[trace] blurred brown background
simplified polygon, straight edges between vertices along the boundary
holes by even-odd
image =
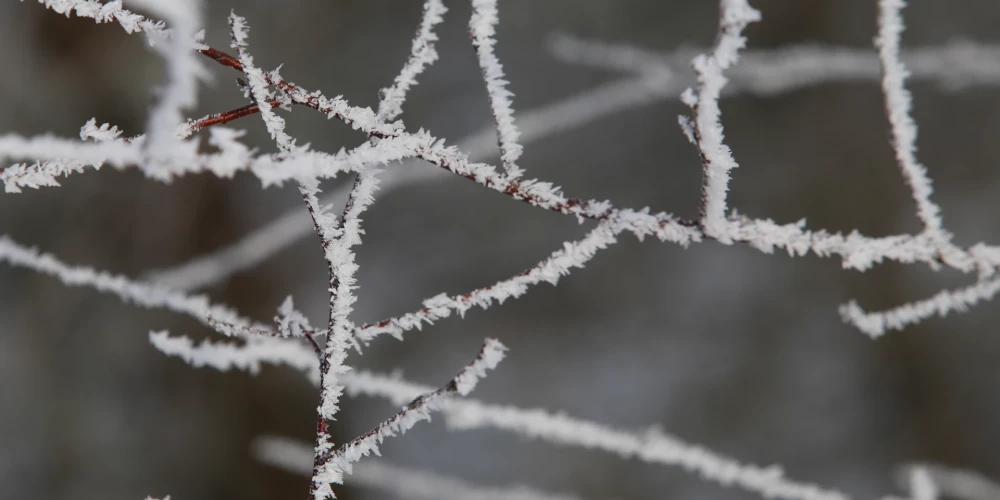
[[[784,463],[790,475],[868,498],[894,491],[893,470],[902,461],[929,460],[1000,475],[999,315],[993,302],[873,342],[839,320],[837,305],[853,297],[872,310],[919,298],[974,278],[915,266],[884,265],[866,274],[841,270],[839,260],[765,255],[744,246],[697,245],[688,249],[627,237],[555,287],[540,286],[518,300],[409,334],[404,343],[382,338],[351,363],[439,385],[473,355],[485,336],[497,336],[511,348],[509,359],[476,392],[484,400],[557,410],[628,429],[660,424],[666,431],[756,464]],[[298,373],[268,367],[258,376],[191,369],[154,351],[146,342],[149,329],[207,338],[205,328],[173,314],[139,310],[87,289],[73,289],[23,270],[0,266],[0,498],[133,499],[170,494],[174,500],[305,498],[308,480],[254,463],[248,445],[259,434],[276,434],[312,441],[317,393]],[[811,228],[881,235],[919,229],[912,202],[894,163],[877,83],[818,85],[778,96],[733,98],[722,101],[727,138],[741,167],[735,174],[729,204],[744,214],[790,222],[806,216]],[[295,188],[265,189],[247,174],[230,181],[195,175],[165,186],[136,173],[104,169],[64,180],[64,187],[0,196],[0,232],[74,262],[135,276],[218,248],[301,203]],[[519,272],[587,229],[571,219],[511,201],[464,180],[450,179],[395,190],[380,199],[366,217],[356,321],[374,320],[414,309],[424,297],[482,286]],[[74,137],[91,116],[138,134],[163,77],[162,61],[117,26],[58,16],[33,2],[0,3],[0,131]],[[226,16],[232,8],[249,19],[255,61],[306,87],[371,107],[404,62],[421,11],[418,0],[207,1],[207,42],[228,47]],[[529,145],[521,163],[529,174],[560,184],[573,196],[696,216],[701,164],[675,123],[684,106],[671,100],[609,117]],[[517,112],[534,108],[618,77],[614,73],[560,64],[545,52],[546,37],[556,31],[663,50],[712,44],[718,6],[709,1],[503,0],[498,50],[510,79]],[[385,460],[497,485],[517,482],[592,498],[750,498],[673,470],[579,449],[561,448],[493,431],[448,433],[438,419],[384,445]],[[1000,88],[985,86],[949,93],[933,83],[911,83],[920,130],[919,157],[930,169],[946,222],[961,245],[1000,242],[996,211]],[[468,2],[451,1],[439,44],[441,60],[419,79],[402,116],[411,131],[422,126],[453,141],[491,121],[486,95],[466,32]],[[311,238],[206,292],[265,322],[288,293],[318,323],[326,311],[326,271],[317,242]],[[751,48],[765,48],[805,42],[868,47],[876,30],[873,1],[757,1],[765,21],[748,29]],[[996,42],[1000,7],[995,1],[914,1],[906,11],[905,47],[940,44],[956,38]],[[303,108],[288,116],[290,133],[328,152],[360,143],[362,135]],[[342,440],[368,429],[395,409],[370,399],[346,399],[337,430]],[[197,116],[243,105],[231,71],[212,67],[217,82],[201,94]],[[275,150],[259,118],[236,122],[263,151]],[[382,493],[341,487],[341,498],[377,498]]]

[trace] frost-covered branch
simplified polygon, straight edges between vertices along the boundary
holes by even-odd
[[[292,103],[302,105],[323,113],[330,119],[337,119],[373,137],[383,138],[398,135],[403,131],[402,122],[381,123],[372,109],[352,106],[341,97],[329,98],[318,91],[308,91],[297,85],[281,78],[276,73],[263,73],[265,82],[281,90]],[[239,59],[213,48],[203,48],[199,52],[223,65],[244,73],[243,66]]]
[[[906,303],[887,310],[875,312],[866,312],[853,300],[841,306],[840,311],[842,318],[872,338],[877,338],[892,330],[901,330],[908,326],[919,323],[934,316],[944,317],[953,312],[961,313],[981,302],[992,300],[1000,290],[1000,277],[994,276],[971,285],[953,290],[943,290],[929,298]]]
[[[355,332],[355,336],[361,341],[366,343],[382,334],[390,334],[402,341],[403,332],[415,329],[421,329],[424,324],[431,324],[440,319],[450,316],[454,310],[464,317],[466,311],[474,307],[485,309],[495,302],[502,303],[507,299],[519,297],[531,286],[545,282],[556,285],[561,277],[567,274],[574,268],[581,268],[601,250],[616,242],[616,237],[626,226],[621,223],[607,221],[600,224],[584,238],[578,241],[564,243],[563,247],[535,266],[513,277],[490,286],[471,291],[463,295],[449,296],[443,293],[424,301],[424,308],[404,315],[363,326]]]
[[[421,22],[412,43],[411,54],[405,65],[390,87],[382,89],[377,118],[381,123],[392,121],[402,113],[402,106],[405,102],[407,93],[411,86],[417,84],[416,77],[437,60],[438,56],[435,46],[438,38],[433,28],[444,20],[443,15],[448,11],[441,0],[425,0]]]
[[[544,492],[525,486],[493,487],[473,484],[457,478],[438,474],[430,471],[415,469],[388,464],[383,461],[363,461],[355,464],[351,475],[345,478],[346,484],[379,490],[407,498],[433,500],[578,500],[576,496]],[[263,437],[255,440],[253,450],[255,457],[261,462],[295,474],[307,475],[311,472],[313,464],[313,450],[307,445],[280,437]]]
[[[905,87],[905,81],[909,73],[900,56],[900,39],[904,27],[901,11],[905,4],[905,0],[879,0],[878,31],[875,42],[883,69],[882,88],[885,96],[886,110],[891,126],[894,150],[901,170],[917,205],[917,213],[924,225],[924,231],[937,240],[948,241],[951,236],[944,230],[939,207],[931,200],[932,184],[925,167],[916,158],[916,149],[917,127],[911,115],[912,97]]]
[[[372,453],[378,454],[378,447],[384,439],[402,434],[421,421],[430,419],[430,412],[439,410],[447,399],[455,395],[468,395],[475,387],[480,379],[486,376],[486,372],[495,368],[505,355],[506,348],[498,340],[488,338],[475,360],[467,366],[443,388],[420,395],[400,411],[367,433],[343,445],[336,450],[324,455],[317,455],[312,478],[314,499],[321,500],[335,497],[332,491],[332,484],[341,484],[344,474],[351,474],[353,464]]]
[[[501,153],[501,161],[508,175],[512,178],[520,177],[523,173],[517,162],[523,151],[523,146],[519,143],[520,133],[513,117],[512,100],[513,94],[508,90],[502,65],[494,52],[496,29],[499,20],[497,0],[471,0],[473,11],[469,24],[469,30],[486,86],[490,103],[496,126],[497,137]]]
[[[333,497],[328,481],[323,476],[325,462],[334,446],[327,427],[338,410],[338,402],[343,389],[338,379],[349,370],[345,363],[348,351],[354,342],[351,332],[349,317],[356,299],[353,293],[357,266],[352,248],[361,242],[360,214],[372,203],[374,191],[377,187],[377,170],[372,168],[358,174],[345,207],[342,223],[328,213],[328,208],[320,205],[317,196],[319,191],[317,179],[300,181],[300,189],[323,247],[329,271],[330,285],[330,303],[327,342],[321,353],[319,372],[321,389],[317,415],[316,459],[310,490],[313,498],[318,500]]]
[[[700,225],[708,235],[726,244],[733,242],[729,222],[726,217],[726,201],[730,171],[738,166],[729,147],[724,142],[724,133],[720,118],[719,99],[723,88],[728,82],[723,72],[736,63],[740,50],[745,46],[746,40],[741,33],[747,25],[760,19],[760,13],[751,7],[746,0],[721,0],[719,31],[716,44],[711,54],[698,56],[691,62],[698,76],[698,90],[688,89],[682,96],[682,101],[694,110],[694,118],[681,117],[681,125],[688,137],[699,149],[704,167],[702,190],[702,200]]]
[[[246,76],[252,99],[257,106],[267,129],[282,151],[289,152],[295,148],[295,141],[284,131],[285,121],[273,111],[270,101],[273,97],[268,89],[269,83],[260,69],[254,66],[252,57],[247,47],[247,40],[250,32],[245,19],[234,12],[229,15],[229,21],[232,39],[231,46],[237,49],[242,70]]]
[[[261,366],[267,364],[278,366],[285,365],[302,372],[314,384],[319,384],[319,376],[317,356],[312,349],[295,340],[260,336],[246,337],[242,342],[205,340],[198,343],[186,336],[172,336],[166,331],[149,333],[150,343],[159,351],[166,355],[179,358],[195,368],[208,367],[224,372],[232,369],[246,371],[252,374],[258,374]]]
[[[145,9],[165,18],[171,27],[170,38],[164,37],[154,42],[166,61],[168,80],[167,84],[160,92],[160,98],[150,115],[147,127],[148,138],[145,145],[150,156],[161,167],[169,169],[169,160],[178,137],[177,129],[184,121],[183,112],[194,107],[197,102],[198,80],[206,77],[207,73],[194,51],[202,47],[201,38],[204,33],[199,31],[203,23],[201,0],[133,0],[131,5]]]
[[[690,444],[656,429],[640,432],[622,430],[594,422],[540,409],[523,409],[511,406],[491,405],[468,399],[447,401],[441,410],[449,427],[458,430],[489,428],[502,430],[564,446],[573,446],[610,452],[624,459],[634,459],[649,463],[679,467],[704,479],[725,486],[731,486],[759,494],[765,498],[778,498],[792,500],[848,500],[845,494],[815,485],[787,478],[781,468],[776,466],[764,467],[743,463],[698,445]],[[355,372],[343,377],[349,395],[362,394],[386,398],[399,405],[428,390],[428,387],[403,381],[398,378],[377,375],[367,372]]]
[[[122,301],[146,308],[163,309],[187,315],[208,326],[213,321],[222,321],[236,325],[249,326],[253,323],[239,314],[233,309],[224,305],[211,303],[206,295],[190,295],[157,285],[138,282],[121,275],[117,275],[82,266],[72,266],[67,264],[50,254],[42,253],[35,249],[21,245],[6,235],[0,235],[0,262],[5,262],[13,266],[26,268],[58,279],[68,286],[81,286],[90,288],[119,297]]]
[[[178,265],[150,273],[150,280],[178,289],[195,289],[217,283],[236,273],[255,266],[296,242],[315,233],[307,215],[295,208],[242,237],[235,243]],[[640,78],[627,78],[577,94],[551,104],[521,114],[519,121],[522,127],[522,142],[526,144],[589,123],[606,115],[677,96],[683,88],[658,79]],[[411,161],[388,173],[379,188],[384,192],[441,178],[443,170],[423,168],[416,161]],[[471,160],[480,161],[487,158],[495,142],[495,127],[487,127],[459,141],[459,149],[468,153]],[[334,193],[322,200],[323,205],[345,200],[350,188],[346,186],[335,189]]]

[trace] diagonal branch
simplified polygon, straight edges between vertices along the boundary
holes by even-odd
[[[312,476],[313,488],[313,499],[318,500],[335,498],[332,491],[332,484],[342,484],[343,476],[351,473],[353,464],[371,453],[379,454],[379,445],[384,439],[403,434],[419,422],[430,418],[430,412],[439,410],[445,402],[455,395],[468,395],[475,387],[480,379],[486,376],[486,371],[494,369],[503,358],[507,349],[496,339],[488,338],[474,361],[468,365],[443,388],[420,395],[397,413],[368,432],[343,445],[335,451],[325,456],[317,456],[317,465]]]
[[[393,120],[401,114],[403,105],[410,87],[417,83],[416,77],[423,72],[425,68],[433,64],[439,58],[435,46],[439,36],[433,31],[435,27],[443,21],[443,16],[448,10],[441,0],[425,0],[421,21],[416,34],[412,42],[411,54],[404,66],[390,87],[381,90],[377,118],[380,122],[384,123]]]

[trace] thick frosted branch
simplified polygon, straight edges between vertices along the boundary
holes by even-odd
[[[391,465],[381,460],[377,462],[365,461],[355,464],[352,474],[344,479],[346,484],[379,490],[404,498],[431,500],[575,500],[579,497],[566,494],[548,493],[524,486],[497,487],[476,485],[454,477],[440,475],[434,472]],[[253,445],[253,452],[258,461],[295,474],[310,475],[313,465],[313,451],[311,447],[288,439],[275,437],[257,438]]]
[[[688,89],[681,99],[694,110],[694,120],[682,117],[681,123],[689,137],[697,146],[701,154],[704,169],[702,191],[701,224],[706,234],[724,243],[731,243],[730,226],[726,217],[726,201],[730,171],[738,166],[729,147],[724,142],[724,133],[720,118],[719,100],[722,89],[728,82],[723,72],[736,63],[740,49],[744,47],[746,40],[742,35],[743,29],[750,23],[760,20],[760,13],[749,6],[746,0],[721,0],[719,32],[716,44],[711,54],[697,56],[692,63],[698,77],[698,91]]]
[[[502,65],[494,52],[496,28],[499,21],[497,5],[497,0],[472,0],[473,11],[469,24],[470,35],[477,54],[479,63],[486,85],[490,103],[496,126],[497,137],[501,153],[501,160],[506,171],[512,178],[520,177],[523,173],[517,162],[523,151],[523,146],[519,143],[520,133],[514,121],[512,105],[513,94],[508,90]]]
[[[457,311],[463,318],[466,311],[474,307],[485,309],[495,302],[502,303],[506,300],[519,297],[534,285],[545,282],[556,285],[561,277],[567,274],[574,268],[581,268],[601,250],[615,243],[617,234],[625,229],[624,224],[608,221],[601,224],[580,241],[564,243],[563,247],[535,266],[513,277],[490,286],[478,289],[463,295],[448,296],[444,293],[424,301],[424,308],[417,311],[362,327],[354,335],[363,342],[367,342],[382,334],[390,334],[402,341],[402,332],[422,328],[423,324],[429,324],[451,315],[452,311]]]
[[[435,26],[443,21],[443,15],[448,11],[441,0],[425,0],[421,22],[412,43],[411,54],[401,71],[390,87],[382,89],[378,112],[378,120],[382,122],[392,121],[402,113],[402,106],[406,99],[407,93],[412,86],[417,84],[416,77],[439,58],[435,47],[438,37],[434,30]]]
[[[917,214],[924,225],[924,230],[929,234],[946,242],[951,236],[944,231],[939,207],[931,201],[932,185],[926,169],[916,158],[917,126],[911,115],[912,97],[905,87],[905,81],[909,73],[900,56],[900,38],[904,27],[901,11],[905,4],[904,0],[880,0],[878,21],[879,31],[875,41],[883,69],[882,87],[885,97],[887,114],[890,122],[895,153],[904,177],[910,187],[917,206]]]
[[[156,47],[166,60],[168,83],[160,92],[159,100],[153,109],[148,121],[146,146],[151,157],[166,168],[179,135],[178,129],[184,121],[183,111],[193,108],[197,102],[198,79],[208,76],[195,50],[201,47],[199,31],[203,23],[201,0],[133,0],[131,5],[145,9],[166,19],[171,28],[171,36],[156,41]]]
[[[332,491],[332,484],[342,484],[343,475],[351,473],[353,464],[372,453],[379,454],[379,446],[384,439],[402,434],[421,421],[430,420],[430,412],[439,410],[447,399],[456,394],[464,396],[470,393],[475,387],[480,379],[486,376],[486,371],[494,369],[503,358],[506,349],[497,339],[487,339],[478,356],[444,388],[418,396],[403,409],[367,433],[345,444],[335,451],[326,456],[317,456],[317,463],[322,463],[314,469],[312,478],[314,499],[321,500],[335,497]]]

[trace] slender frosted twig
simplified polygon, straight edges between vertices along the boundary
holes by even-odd
[[[873,312],[866,312],[853,300],[839,307],[843,319],[871,337],[875,339],[892,330],[899,330],[935,316],[944,317],[953,312],[961,313],[981,302],[993,299],[1000,291],[1000,276],[995,276],[971,285],[953,290],[943,290],[929,298],[907,303],[883,311]]]
[[[35,164],[17,164],[0,171],[0,178],[4,183],[7,192],[19,192],[24,188],[34,188],[59,185],[59,178],[91,168],[100,169],[105,163],[119,170],[134,166],[150,177],[161,181],[187,174],[209,172],[223,178],[231,178],[239,171],[248,171],[259,178],[263,186],[281,185],[287,180],[317,178],[331,178],[346,172],[356,172],[368,165],[388,163],[413,157],[419,145],[435,141],[428,133],[422,132],[383,139],[376,145],[364,143],[349,151],[331,154],[298,148],[291,152],[253,155],[251,150],[239,140],[245,132],[224,127],[216,127],[209,130],[209,144],[219,149],[217,153],[203,154],[196,151],[197,145],[194,141],[178,142],[172,158],[176,166],[167,172],[151,169],[144,160],[141,137],[130,142],[120,141],[88,142],[72,139],[64,139],[46,135],[27,138],[14,134],[0,136],[0,158],[34,158]]]
[[[438,39],[437,34],[433,31],[435,26],[443,22],[443,15],[448,11],[441,0],[425,0],[421,21],[412,43],[411,53],[409,58],[391,86],[382,90],[377,117],[380,122],[388,122],[397,118],[402,112],[402,107],[411,86],[416,85],[416,77],[437,60],[439,56],[434,46]]]
[[[402,434],[421,421],[430,419],[430,412],[439,410],[447,400],[456,394],[466,396],[474,389],[480,379],[486,376],[486,372],[495,368],[503,358],[506,348],[496,339],[488,338],[475,360],[468,365],[443,388],[419,395],[403,409],[365,434],[346,443],[336,450],[324,455],[317,455],[312,477],[313,491],[313,499],[320,500],[335,497],[332,491],[332,484],[342,484],[343,474],[351,474],[353,464],[372,453],[378,454],[378,447],[384,439]]]
[[[520,485],[501,487],[478,485],[453,477],[442,475],[429,471],[392,465],[381,461],[361,461],[354,466],[352,474],[344,479],[346,484],[379,490],[407,498],[431,500],[577,500],[577,496],[561,493],[551,493]],[[261,462],[295,474],[307,475],[312,471],[313,450],[307,445],[279,437],[262,437],[255,439],[252,448],[254,456]]]
[[[117,275],[82,266],[72,266],[67,264],[50,254],[42,253],[35,249],[21,245],[6,235],[0,235],[0,260],[13,266],[26,268],[58,279],[68,286],[84,286],[119,297],[122,301],[146,308],[163,309],[187,315],[207,325],[216,320],[243,326],[251,326],[252,322],[237,313],[234,309],[222,304],[214,304],[204,295],[190,295],[160,286],[134,281],[122,275]]]
[[[505,170],[511,178],[519,177],[524,173],[517,163],[523,151],[523,146],[519,143],[520,133],[514,121],[512,105],[513,94],[508,90],[502,65],[494,52],[496,29],[499,19],[497,5],[497,0],[471,0],[473,10],[469,25],[469,30],[486,86],[489,100],[496,127],[497,137],[501,153],[501,160]]]
[[[186,363],[196,368],[209,367],[224,372],[232,369],[246,371],[252,374],[259,373],[261,365],[268,364],[277,366],[285,365],[302,372],[314,385],[319,383],[318,359],[312,348],[305,346],[300,340],[257,336],[248,337],[242,342],[202,340],[199,344],[186,336],[172,336],[166,331],[149,333],[150,343],[159,351],[166,355],[180,358]]]
[[[329,271],[330,303],[327,342],[321,353],[320,372],[320,402],[317,409],[317,432],[315,454],[315,463],[310,490],[312,497],[317,500],[334,497],[326,474],[329,468],[329,459],[333,445],[332,438],[328,431],[328,425],[338,410],[338,401],[343,389],[338,378],[349,370],[345,363],[348,350],[353,342],[349,317],[354,302],[355,274],[357,267],[351,247],[361,242],[360,214],[373,202],[373,194],[377,186],[377,170],[372,168],[359,172],[345,206],[342,224],[327,212],[327,208],[320,205],[317,196],[319,189],[317,180],[301,181],[300,189],[322,244]]]
[[[242,70],[247,78],[248,85],[254,101],[258,106],[260,114],[271,137],[275,140],[282,151],[289,152],[295,148],[295,141],[284,131],[285,121],[273,111],[269,100],[273,97],[268,88],[269,84],[262,71],[254,66],[252,57],[247,48],[248,28],[245,18],[239,16],[232,12],[229,17],[229,21],[232,37],[231,47],[237,49]]]
[[[950,240],[950,234],[944,231],[939,207],[931,200],[932,184],[925,167],[916,159],[917,126],[911,115],[912,97],[904,85],[909,72],[900,57],[900,38],[904,27],[901,11],[905,4],[905,0],[879,0],[878,35],[875,41],[883,71],[882,86],[886,104],[886,110],[891,126],[895,154],[904,178],[910,187],[917,206],[917,214],[924,225],[924,231],[938,240],[945,241]]]
[[[328,425],[338,410],[338,404],[343,388],[339,378],[349,370],[345,363],[348,351],[353,342],[348,317],[356,299],[353,293],[357,266],[351,247],[359,243],[361,231],[359,215],[373,200],[372,194],[377,186],[376,171],[368,170],[358,174],[344,210],[343,225],[327,213],[325,207],[320,206],[317,197],[318,181],[304,182],[300,189],[321,240],[329,270],[330,303],[327,342],[322,352],[320,366],[320,402],[317,409],[317,431],[314,467],[310,490],[312,497],[316,500],[334,498],[327,473],[334,442],[328,431]]]
[[[125,9],[120,1],[104,3],[97,0],[38,0],[38,3],[42,4],[47,8],[68,17],[72,14],[81,17],[94,19],[96,23],[117,22],[129,34],[142,32],[160,39],[168,37],[170,33],[165,27],[163,21],[152,21],[140,15]]]
[[[302,105],[321,112],[330,119],[337,119],[373,137],[383,138],[398,135],[404,131],[402,122],[383,123],[378,120],[376,114],[371,109],[353,106],[341,97],[329,98],[318,91],[308,91],[297,85],[281,78],[275,73],[262,73],[265,81],[283,92],[283,96],[289,98],[292,103]],[[234,69],[243,73],[244,69],[240,60],[213,48],[204,48],[199,51],[220,64]]]
[[[738,95],[773,95],[812,86],[842,82],[880,81],[882,76],[878,53],[869,48],[801,44],[767,49],[749,49],[741,52],[739,63],[725,72],[729,82],[722,90],[722,97]],[[666,74],[676,80],[686,82],[695,79],[689,65],[693,56],[710,50],[703,48],[680,48],[670,51],[653,51],[626,44],[582,39],[564,33],[552,36],[549,43],[550,54],[565,63],[630,74],[647,75]],[[910,79],[937,82],[942,90],[955,90],[971,86],[1000,84],[1000,45],[967,41],[951,41],[939,46],[921,47],[902,50],[901,57],[910,74]]]
[[[508,299],[519,297],[531,286],[544,282],[556,285],[560,278],[569,273],[571,269],[583,267],[600,250],[615,243],[617,234],[626,229],[627,222],[611,220],[601,223],[584,238],[578,241],[564,243],[563,247],[535,266],[513,277],[490,286],[472,291],[463,295],[449,296],[443,293],[424,301],[424,308],[414,312],[361,327],[354,334],[360,341],[367,342],[382,334],[390,334],[402,341],[402,332],[422,328],[423,324],[429,324],[451,315],[452,311],[457,311],[463,318],[466,311],[474,307],[485,309],[495,302],[501,303]]]

